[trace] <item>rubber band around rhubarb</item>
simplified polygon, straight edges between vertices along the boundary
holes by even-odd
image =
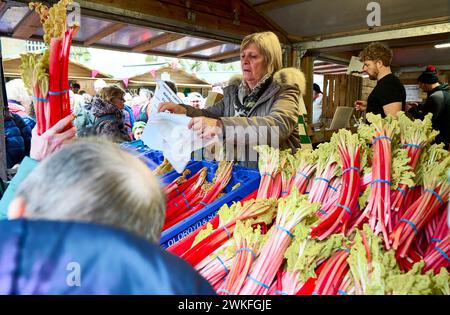
[[[415,224],[409,220],[408,220],[404,218],[403,218],[399,220],[401,221],[399,222],[404,222],[411,226],[414,230],[416,234],[418,234],[418,230]]]
[[[433,241],[438,243],[442,242],[442,240],[437,238],[431,238],[430,242],[434,242]]]
[[[192,208],[190,204],[187,199],[186,195],[185,195],[183,191],[181,194],[182,195],[184,200],[186,204],[188,209]]]
[[[330,184],[330,180],[327,179],[322,177],[315,177],[315,180],[321,180],[327,182],[329,184]]]
[[[198,203],[201,204],[205,206],[205,207],[209,205],[208,204],[202,201]]]
[[[288,194],[288,191],[282,191],[281,194],[284,195]]]
[[[216,292],[219,293],[224,293],[228,295],[232,295],[232,293],[225,289],[220,289]]]
[[[217,258],[224,268],[227,275],[229,272],[229,270],[228,269],[221,258],[219,256],[215,257]]]
[[[51,95],[58,95],[69,92],[68,88],[67,90],[59,91],[54,92],[56,91],[49,91],[48,94]]]
[[[438,193],[431,189],[426,189],[423,191],[428,192],[432,193],[442,204],[445,204],[445,201],[443,199]]]
[[[278,290],[275,290],[275,293],[281,295],[288,295],[288,293]]]
[[[224,226],[221,227],[224,229],[228,236],[228,239],[231,239],[231,234],[229,230]]]
[[[310,179],[308,175],[302,172],[296,172],[296,175],[299,175],[303,177],[308,180]]]
[[[181,193],[182,192],[180,192],[178,187],[176,187],[176,190],[179,196]]]
[[[344,248],[339,248],[335,251],[344,251],[348,253],[350,253],[350,249]]]
[[[321,209],[318,210],[318,211],[323,214],[325,215],[329,215],[328,214],[325,210]]]
[[[351,215],[353,214],[351,210],[347,206],[340,204],[335,204],[336,207],[339,207],[344,209],[345,210]]]
[[[273,179],[274,179],[273,175],[270,173],[263,173],[262,172],[261,177],[266,176],[268,176],[272,178]]]
[[[278,225],[274,225],[274,227],[284,232],[289,236],[292,238],[294,238],[294,236],[290,231],[283,227]]]
[[[406,196],[406,190],[403,189],[399,187],[398,186],[397,190],[400,191],[401,194],[405,196]]]
[[[371,183],[371,185],[375,184],[376,183],[383,183],[391,186],[393,184],[390,181],[382,179],[375,179],[377,180],[373,180]]]
[[[390,137],[386,136],[380,136],[378,137],[377,137],[372,140],[372,144],[375,144],[377,141],[385,139],[392,142],[392,139]]]
[[[402,148],[407,147],[411,147],[419,149],[422,149],[423,147],[423,146],[415,144],[405,143],[407,144],[402,144],[401,146]]]
[[[338,189],[337,188],[330,185],[328,185],[328,188],[332,189],[333,191],[337,192]]]
[[[438,251],[446,260],[450,261],[450,257],[439,247],[437,245],[434,249]]]
[[[350,167],[349,167],[345,169],[342,173],[343,174],[349,171],[353,171],[351,170],[359,172],[361,171],[360,168],[356,167],[352,167],[354,166]]]
[[[270,288],[270,286],[266,284],[265,284],[258,280],[254,278],[250,275],[247,276],[247,277],[254,282],[260,286],[264,287],[264,288],[269,290]]]
[[[342,295],[347,295],[349,294],[341,290],[336,291]]]
[[[256,259],[256,255],[253,250],[247,247],[243,247],[245,248],[241,248],[236,251],[236,255],[237,254],[242,251],[246,251],[250,252],[252,256]]]
[[[32,99],[35,100],[42,102],[48,102],[48,99],[40,98],[39,98],[35,96],[33,96]]]

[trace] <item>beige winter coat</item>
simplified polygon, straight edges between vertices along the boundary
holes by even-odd
[[[272,83],[270,84],[246,117],[234,117],[235,114],[234,103],[240,82],[237,82],[229,86],[224,89],[224,97],[221,101],[206,109],[197,109],[190,106],[185,106],[188,116],[193,117],[204,116],[212,118],[221,119],[224,127],[225,139],[224,144],[238,146],[245,143],[246,151],[245,156],[243,152],[234,153],[234,160],[247,162],[247,163],[240,163],[247,166],[257,166],[253,163],[248,163],[249,158],[254,156],[254,152],[253,147],[258,144],[258,140],[253,139],[249,140],[236,128],[236,136],[229,133],[229,127],[239,127],[248,133],[257,134],[261,137],[264,132],[264,128],[258,127],[267,127],[269,134],[268,138],[276,139],[275,143],[268,143],[274,147],[278,145],[280,149],[286,149],[290,148],[295,152],[300,146],[300,142],[298,124],[298,118],[299,114],[307,114],[304,105],[302,95],[305,90],[305,78],[302,72],[295,68],[285,68],[275,73]],[[230,159],[229,154],[226,159]]]

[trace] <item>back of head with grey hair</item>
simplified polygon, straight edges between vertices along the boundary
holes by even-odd
[[[253,43],[258,49],[263,56],[266,64],[267,69],[267,73],[271,75],[278,71],[282,68],[282,50],[281,45],[277,36],[272,32],[261,32],[257,33],[254,33],[246,36],[243,40],[240,48],[241,52],[249,45]]]
[[[23,197],[26,201],[25,217],[35,219],[62,220],[82,221],[110,225],[130,231],[158,244],[165,216],[165,196],[156,178],[145,164],[136,157],[120,148],[115,144],[105,141],[90,139],[84,139],[67,146],[40,163],[19,187],[15,195]]]
[[[150,100],[153,96],[153,92],[150,90],[145,88],[141,88],[139,91],[139,96],[144,97],[148,100]]]

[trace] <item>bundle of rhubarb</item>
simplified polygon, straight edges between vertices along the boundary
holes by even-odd
[[[326,294],[349,295],[376,294],[450,294],[450,230],[446,222],[450,185],[447,176],[450,165],[450,153],[441,145],[431,144],[437,133],[431,129],[431,115],[422,120],[411,120],[401,112],[397,119],[367,114],[368,124],[362,125],[355,135],[342,129],[332,136],[332,140],[314,151],[300,150],[294,154],[266,147],[259,147],[261,182],[257,199],[233,205],[232,211],[225,205],[219,212],[222,216],[197,234],[197,240],[189,246],[177,246],[168,249],[197,267],[221,294]],[[256,221],[240,222],[255,217],[265,202],[276,202],[276,215],[270,211],[259,231]],[[236,226],[246,226],[245,232],[236,232]],[[263,232],[265,226],[269,227],[268,233]]]
[[[215,176],[210,184],[206,179],[208,168],[204,167],[188,179],[186,178],[190,171],[186,170],[183,174],[167,186],[165,190],[167,197],[166,218],[163,230],[167,230],[184,219],[199,211],[219,198],[230,181],[231,180],[233,164],[231,162],[221,161],[218,165]]]
[[[30,53],[21,55],[21,76],[30,94],[33,95],[36,117],[37,133],[40,135],[55,124],[59,120],[71,114],[71,109],[70,105],[68,72],[70,49],[73,37],[79,26],[75,25],[68,28],[66,26],[66,8],[73,0],[61,0],[50,8],[40,3],[32,2],[29,5],[30,9],[34,10],[39,14],[44,32],[44,41],[51,46],[43,54],[39,55]]]

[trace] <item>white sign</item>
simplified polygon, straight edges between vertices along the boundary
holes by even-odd
[[[422,101],[421,97],[420,96],[420,90],[419,85],[404,85],[406,92],[406,102],[418,102]]]

